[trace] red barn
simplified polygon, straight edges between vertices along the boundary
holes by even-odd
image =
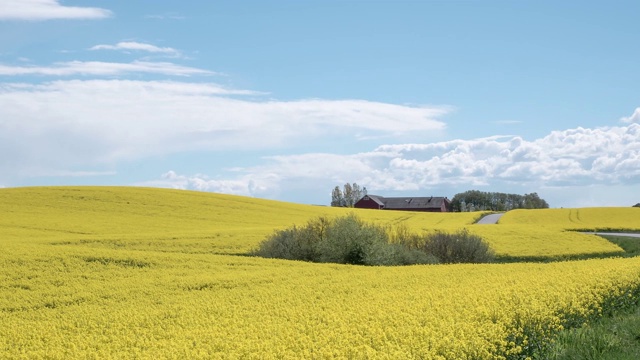
[[[448,212],[450,209],[450,202],[448,198],[444,197],[385,197],[374,195],[366,195],[353,205],[357,208],[375,209],[392,210],[417,211],[428,212]]]

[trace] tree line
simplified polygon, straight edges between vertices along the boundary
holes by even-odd
[[[494,192],[484,192],[476,190],[471,190],[465,192],[456,194],[451,201],[451,210],[456,212],[475,211],[506,211],[514,209],[536,209],[549,208],[549,204],[536,193],[532,193],[523,195]]]
[[[336,207],[354,207],[355,203],[367,194],[367,190],[366,187],[361,187],[355,182],[352,184],[346,183],[342,189],[338,186],[335,187],[332,192],[332,197],[331,206]]]
[[[536,209],[549,208],[549,204],[535,192],[528,194],[521,195],[496,192],[484,192],[477,190],[470,190],[454,195],[450,202],[449,211],[459,212],[478,211],[508,211],[514,209]],[[354,207],[355,203],[367,194],[367,189],[355,183],[345,183],[343,187],[337,186],[332,190],[332,195],[331,206],[336,207]]]

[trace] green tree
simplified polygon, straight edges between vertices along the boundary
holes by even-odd
[[[549,204],[536,193],[527,194],[523,195],[494,192],[483,192],[476,190],[470,190],[465,192],[456,194],[451,201],[452,211],[473,211],[477,210],[506,211],[521,208],[535,209],[542,208],[548,208]]]
[[[340,207],[344,206],[344,197],[342,192],[339,186],[337,186],[333,189],[332,193],[332,197],[331,206],[334,207]]]
[[[345,202],[344,206],[349,207],[353,207],[354,204],[353,199],[353,189],[351,185],[352,184],[346,183],[344,186],[343,194]]]
[[[339,186],[335,187],[332,192],[332,197],[331,206],[338,207],[354,207],[355,203],[360,200],[363,196],[367,194],[366,186],[361,188],[358,184],[354,182],[353,184],[348,183],[344,184],[342,191]]]

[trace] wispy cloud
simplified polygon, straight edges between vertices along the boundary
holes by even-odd
[[[181,52],[173,48],[169,47],[160,47],[150,44],[143,43],[137,42],[120,42],[114,45],[97,45],[90,48],[89,50],[112,50],[135,51],[143,51],[153,53],[158,53],[176,56],[180,56]]]
[[[113,13],[106,9],[90,7],[84,7],[66,6],[62,5],[56,0],[2,0],[0,3],[0,20],[22,20],[39,21],[57,19],[97,19],[110,17]]]
[[[429,134],[444,129],[445,124],[437,119],[449,110],[436,107],[413,107],[357,100],[324,100],[320,99],[287,101],[266,100],[259,97],[246,98],[241,95],[260,95],[251,91],[226,88],[216,84],[157,81],[108,80],[64,80],[33,85],[26,83],[5,84],[0,86],[0,161],[1,174],[32,174],[38,168],[66,170],[96,164],[110,164],[177,152],[290,148],[322,143],[325,139],[339,137],[351,142],[358,134],[392,134],[396,136],[417,133]]]
[[[132,73],[141,73],[160,74],[174,76],[209,75],[215,74],[207,70],[183,66],[168,62],[160,62],[134,61],[130,63],[121,63],[94,61],[72,61],[56,63],[50,66],[24,66],[0,65],[0,75],[9,76],[34,75],[55,76],[91,75],[98,76],[111,76]]]
[[[252,196],[267,192],[272,188],[277,185],[277,176],[272,174],[265,176],[260,179],[256,179],[256,176],[246,176],[242,178],[229,180],[219,179],[213,179],[205,175],[199,174],[190,176],[180,175],[173,171],[168,171],[159,179],[136,184],[142,186],[163,187],[177,189],[188,189],[202,191],[214,192],[247,196]]]

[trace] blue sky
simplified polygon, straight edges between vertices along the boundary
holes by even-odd
[[[310,204],[329,204],[332,187],[353,181],[382,196],[450,196],[470,189],[524,194],[535,191],[553,207],[630,206],[640,201],[640,51],[639,4],[635,2],[476,1],[116,1],[0,0],[0,187],[43,185],[130,185],[166,187],[228,193]]]

